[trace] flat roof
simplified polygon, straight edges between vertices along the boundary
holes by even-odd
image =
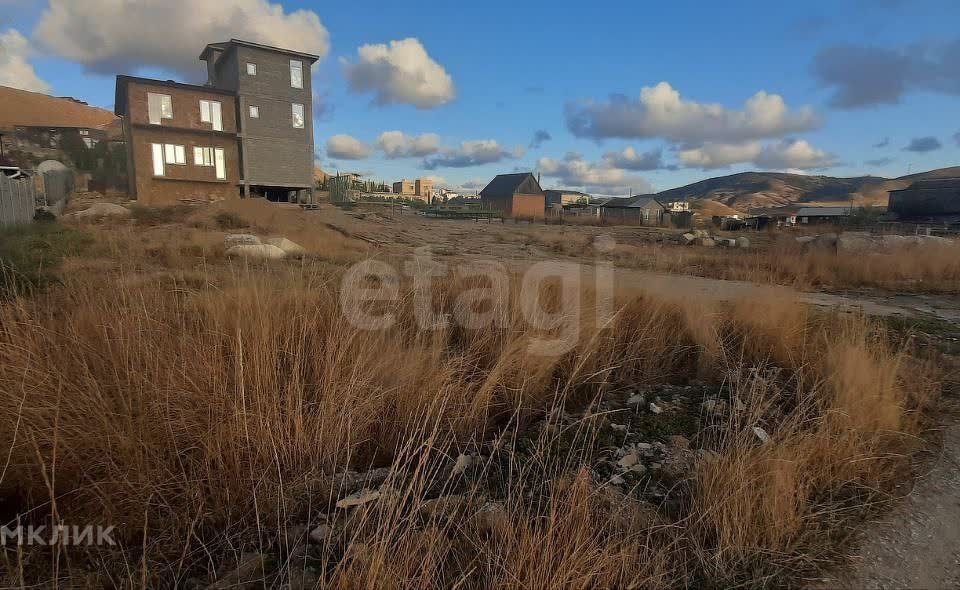
[[[229,50],[231,45],[235,45],[250,47],[270,51],[297,56],[308,60],[312,63],[319,59],[318,55],[253,42],[232,38],[227,42],[218,42],[208,44],[200,54],[199,59],[204,60],[212,48],[221,51],[225,51]]]

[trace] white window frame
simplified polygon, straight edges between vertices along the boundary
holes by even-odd
[[[305,127],[305,114],[304,105],[299,103],[292,103],[291,118],[293,128],[301,129]],[[297,118],[299,114],[299,122]]]
[[[292,88],[303,89],[303,63],[299,60],[290,60],[289,64],[290,66],[290,83]]]
[[[224,149],[218,147],[214,149],[214,163],[217,180],[226,180],[225,154]]]
[[[214,167],[214,147],[194,146],[194,165],[204,167]]]
[[[215,131],[222,131],[222,105],[220,101],[204,100],[200,100],[200,119],[202,123],[210,123]]]
[[[148,112],[148,119],[150,124],[158,125],[162,124],[163,119],[173,119],[172,99],[170,95],[159,93],[147,92]]]
[[[164,160],[166,164],[179,165],[186,165],[186,157],[185,146],[176,144],[163,144],[164,152]]]
[[[165,165],[164,148],[163,144],[153,143],[151,145],[153,169],[153,175],[161,177],[165,175]]]
[[[253,62],[246,62],[246,71],[247,75],[252,76],[257,76],[257,64]]]
[[[257,105],[248,105],[248,112],[249,118],[256,119],[260,119],[260,107]]]

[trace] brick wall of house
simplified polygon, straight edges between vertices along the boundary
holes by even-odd
[[[545,198],[543,194],[515,194],[513,197],[511,210],[510,214],[514,217],[519,218],[543,218],[545,214]]]
[[[173,111],[173,119],[162,119],[159,127],[182,128],[212,131],[212,125],[200,121],[200,99],[221,102],[223,133],[236,133],[236,114],[235,99],[232,95],[198,89],[190,89],[161,85],[150,85],[138,82],[130,82],[128,86],[128,104],[127,113],[133,125],[150,125],[147,93],[153,93],[170,95]]]
[[[236,100],[232,95],[203,89],[136,81],[129,81],[127,88],[124,129],[128,144],[129,169],[133,172],[132,188],[138,201],[148,204],[173,204],[180,199],[202,199],[210,200],[239,198],[240,165],[236,129]],[[184,146],[185,164],[164,163],[164,176],[154,176],[152,143]],[[216,167],[195,165],[194,147],[223,148],[226,179],[216,179]],[[171,96],[173,119],[162,119],[159,125],[149,123],[148,95],[152,92]],[[201,122],[200,100],[218,101],[221,105],[222,131],[214,131],[211,123]]]
[[[136,194],[139,201],[148,204],[176,203],[178,199],[205,199],[209,200],[239,198],[239,188],[238,146],[235,139],[228,136],[178,131],[170,129],[155,129],[133,128],[131,145],[136,175]],[[165,164],[164,177],[153,176],[152,143],[183,145],[186,153],[186,165]],[[224,149],[226,180],[217,180],[215,167],[195,165],[193,151],[194,146],[220,148]]]

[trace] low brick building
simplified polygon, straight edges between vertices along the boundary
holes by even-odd
[[[535,176],[530,173],[498,174],[480,193],[481,201],[487,206],[501,212],[504,216],[518,218],[545,218],[545,194]]]
[[[127,139],[128,166],[131,196],[146,203],[171,203],[181,199],[226,199],[239,197],[239,164],[235,104],[232,93],[209,87],[118,75],[115,103],[115,112],[123,117],[124,134]]]

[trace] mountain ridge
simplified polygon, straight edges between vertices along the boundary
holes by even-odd
[[[960,165],[927,171],[894,178],[871,176],[849,177],[813,176],[775,172],[746,172],[711,178],[660,192],[655,195],[661,202],[688,200],[693,208],[703,214],[718,214],[747,213],[753,210],[839,203],[866,206],[886,205],[888,191],[904,188],[916,180],[928,178],[960,177]]]

